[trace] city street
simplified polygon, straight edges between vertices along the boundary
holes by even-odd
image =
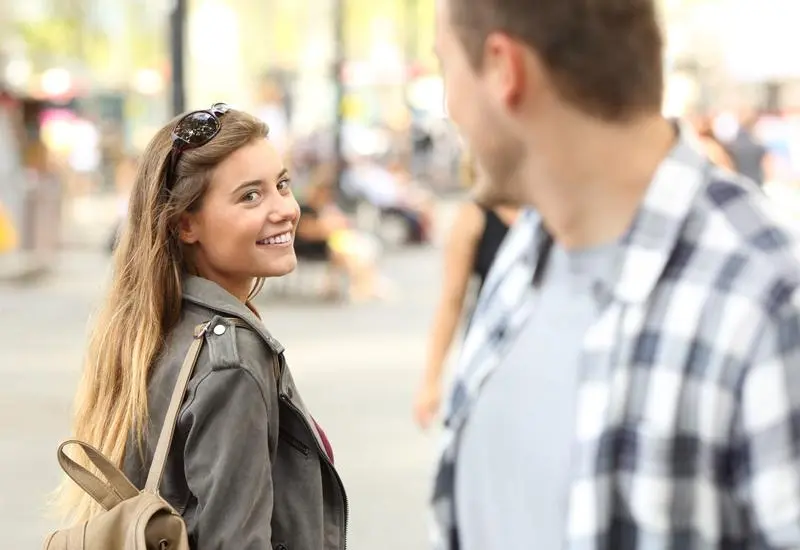
[[[423,363],[425,337],[439,287],[441,251],[434,247],[393,252],[383,264],[400,291],[391,302],[349,306],[270,298],[268,291],[257,301],[268,328],[286,346],[289,363],[305,399],[333,441],[337,464],[348,487],[351,505],[350,550],[402,550],[426,548],[427,499],[436,440],[435,434],[422,434],[412,422],[411,409],[413,392]],[[38,548],[53,522],[46,517],[46,499],[61,477],[54,453],[59,442],[68,436],[71,401],[78,376],[88,320],[107,279],[109,260],[103,253],[93,248],[63,252],[53,274],[35,285],[17,286],[0,282],[0,377],[0,527],[7,536],[3,548],[23,549]],[[778,212],[789,221],[800,219],[800,196],[795,188],[777,185],[768,191]],[[445,230],[453,217],[455,202],[441,204],[440,228]]]
[[[414,399],[423,376],[428,346],[434,316],[439,300],[447,309],[461,269],[472,273],[461,317],[472,324],[479,372],[499,335],[500,354],[529,340],[507,330],[509,292],[513,284],[514,238],[548,237],[569,263],[597,247],[608,249],[622,285],[658,281],[640,310],[671,299],[655,245],[673,236],[708,270],[733,241],[739,254],[716,279],[732,279],[740,265],[770,261],[780,244],[800,244],[800,65],[799,0],[641,0],[636,10],[574,0],[533,3],[493,0],[478,30],[457,14],[476,5],[398,0],[373,3],[223,0],[0,0],[0,518],[1,550],[37,549],[62,524],[54,505],[55,491],[65,479],[56,450],[73,435],[74,405],[94,318],[111,282],[113,253],[124,225],[144,224],[173,236],[187,230],[207,249],[222,234],[246,230],[266,203],[264,172],[285,165],[278,178],[304,207],[306,258],[328,251],[284,278],[268,280],[252,305],[285,353],[298,393],[329,441],[349,502],[347,550],[431,550],[431,494],[444,425],[438,417],[427,432],[415,424]],[[638,377],[627,349],[646,348],[663,319],[629,307],[593,348],[615,351],[602,369],[615,381]],[[494,57],[514,64],[518,85],[511,103],[485,70],[448,70],[490,35],[507,35]],[[466,325],[456,331],[441,385],[444,404],[453,390],[457,420],[477,424],[467,408],[483,387],[461,394],[471,364],[461,351]],[[679,532],[733,540],[710,521],[665,521],[645,503],[640,527]],[[504,450],[497,435],[509,434],[549,454],[553,443],[533,430],[495,421],[480,451]],[[545,359],[536,345],[521,360],[526,374],[559,376],[567,365]],[[673,301],[699,298],[706,319],[724,299],[704,301],[698,276]],[[331,300],[326,255],[343,271],[339,290],[355,299]],[[512,468],[501,472],[523,494],[546,500],[539,484],[527,485]],[[550,298],[530,280],[519,278],[520,300]],[[677,201],[690,210],[679,231],[665,231]],[[237,458],[264,460],[251,437],[237,448]],[[109,400],[125,404],[132,400],[129,384],[118,384]],[[611,292],[590,278],[590,295],[625,297],[636,292]],[[126,346],[105,338],[106,347],[124,357],[146,346]],[[94,432],[113,433],[120,423],[102,414]],[[144,252],[124,262],[144,262],[151,272],[160,259]],[[613,411],[638,400],[623,393],[610,399]],[[677,251],[665,263],[677,273],[688,261]],[[585,379],[587,349],[571,345]],[[164,385],[140,372],[129,376],[160,391]],[[508,413],[513,401],[504,392],[492,412]],[[258,241],[267,248],[287,244],[283,234]],[[552,412],[520,416],[535,423],[559,417]],[[136,243],[155,246],[147,231],[132,231]],[[735,178],[731,171],[745,174],[734,189],[713,180]],[[496,512],[499,503],[483,497],[481,514]],[[537,402],[526,390],[543,388],[535,382],[518,384],[526,399]],[[793,246],[780,259],[800,262],[800,248]],[[471,483],[487,481],[486,471],[469,469]],[[642,319],[641,341],[628,345],[633,328]],[[663,193],[645,180],[673,179]],[[226,429],[212,427],[212,439],[220,448]],[[696,153],[704,158],[701,175],[688,162]],[[521,247],[526,259],[552,247]],[[732,308],[747,308],[753,302],[736,294]],[[224,510],[219,516],[240,531],[243,525]],[[539,212],[534,224],[506,224]],[[483,313],[506,315],[494,328]],[[626,247],[645,259],[641,266],[629,260]],[[595,317],[628,306],[617,300]],[[379,258],[379,276],[362,264]],[[693,495],[704,505],[709,482]],[[168,241],[158,251],[172,254],[177,245]],[[451,527],[466,537],[469,521]],[[202,210],[198,226],[184,216]],[[698,234],[709,235],[697,248],[690,242]],[[461,355],[462,378],[451,376]],[[544,35],[563,37],[553,49]],[[226,391],[225,408],[238,402]],[[550,326],[556,317],[537,310]],[[238,178],[236,191],[220,189]],[[695,412],[679,399],[685,417]],[[250,487],[264,485],[248,473]],[[277,466],[275,478],[291,478]],[[454,457],[463,471],[470,461]],[[650,547],[661,539],[648,532]]]
[[[287,358],[306,400],[333,441],[337,464],[349,490],[351,506],[350,550],[398,550],[426,548],[426,504],[435,436],[419,433],[411,419],[412,394],[422,365],[425,335],[439,283],[439,252],[433,248],[399,252],[386,260],[386,269],[399,285],[400,294],[392,303],[345,306],[315,304],[308,301],[272,303],[269,298],[260,300],[260,307],[268,327],[287,349]],[[55,455],[56,446],[68,433],[71,400],[79,371],[88,320],[106,279],[109,261],[101,252],[77,251],[63,254],[57,273],[35,287],[0,286],[0,310],[3,318],[0,347],[0,526],[7,537],[2,547],[18,549],[38,548],[52,523],[44,517],[47,493],[57,484],[60,474]]]

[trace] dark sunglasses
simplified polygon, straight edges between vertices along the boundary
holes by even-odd
[[[173,177],[181,154],[186,151],[200,147],[210,142],[219,132],[221,128],[220,118],[233,108],[224,103],[216,103],[208,109],[191,112],[178,121],[172,133],[172,146],[167,163],[167,170],[165,176],[165,189],[170,190],[174,184]]]

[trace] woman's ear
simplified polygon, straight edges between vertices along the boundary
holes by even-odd
[[[199,225],[192,213],[185,213],[181,215],[178,228],[179,230],[179,239],[185,244],[194,244],[198,242],[199,238]]]

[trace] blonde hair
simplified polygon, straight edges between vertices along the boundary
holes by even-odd
[[[179,320],[182,301],[182,277],[185,272],[193,272],[178,235],[179,220],[183,214],[198,209],[216,166],[230,154],[254,140],[266,137],[268,130],[263,122],[243,112],[231,110],[222,117],[220,133],[206,145],[183,152],[176,168],[170,191],[164,185],[165,167],[172,144],[171,134],[179,118],[174,119],[157,133],[144,152],[131,192],[128,221],[114,259],[114,270],[109,291],[98,313],[90,336],[83,374],[75,402],[74,436],[94,446],[121,468],[129,440],[135,442],[141,455],[148,416],[147,388],[151,369],[162,350],[166,336]],[[76,485],[65,478],[56,495],[56,512],[69,521],[86,521],[101,508]],[[82,453],[74,459],[94,472]],[[253,292],[260,290],[260,281]]]

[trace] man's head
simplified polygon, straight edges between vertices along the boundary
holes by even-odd
[[[551,125],[560,123],[553,113],[564,112],[613,124],[630,122],[641,116],[660,113],[662,99],[662,41],[654,0],[438,0],[437,21],[437,52],[442,63],[449,112],[489,177],[477,190],[479,197],[488,202],[520,203],[520,179],[517,175],[523,163],[536,163],[538,145],[549,139],[541,130],[547,118]]]

